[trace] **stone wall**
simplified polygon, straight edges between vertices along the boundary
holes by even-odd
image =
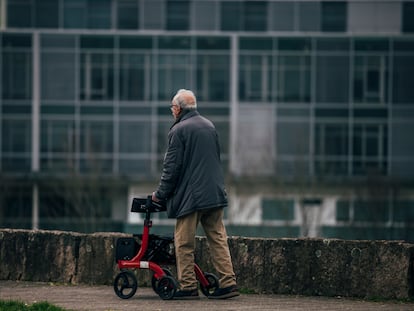
[[[359,297],[391,299],[405,299],[414,297],[414,245],[397,241],[356,241],[325,239],[271,239],[231,237],[229,243],[239,287],[261,293]],[[106,233],[84,234],[70,232],[0,229],[0,279],[67,283],[76,284],[111,284],[118,271],[115,261],[115,247],[117,238],[130,235],[118,233]],[[214,272],[209,256],[208,247],[205,238],[199,237],[197,241],[196,260],[204,271]],[[150,282],[150,273],[146,270],[138,270],[139,286],[148,286]]]

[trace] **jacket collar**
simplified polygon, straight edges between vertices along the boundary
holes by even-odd
[[[170,129],[174,127],[174,126],[180,122],[192,117],[195,116],[199,115],[199,112],[196,110],[183,110],[181,114],[178,119],[174,122]]]

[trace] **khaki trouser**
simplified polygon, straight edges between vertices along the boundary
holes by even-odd
[[[194,261],[195,239],[196,231],[198,223],[200,222],[206,235],[209,246],[211,256],[211,260],[218,275],[219,279],[219,285],[221,288],[236,285],[236,280],[233,268],[227,240],[227,234],[222,220],[223,216],[223,209],[213,209],[209,210],[195,212],[184,217],[176,220],[174,239],[176,255],[178,280],[180,283],[180,289],[185,290],[189,290],[197,288],[197,282],[194,270]]]

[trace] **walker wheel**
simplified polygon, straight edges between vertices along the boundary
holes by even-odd
[[[207,286],[203,287],[200,282],[200,289],[204,295],[208,297],[209,296],[215,291],[215,289],[219,288],[219,280],[217,276],[211,273],[204,273],[204,276],[207,280],[209,284]]]
[[[159,280],[153,275],[151,279],[151,282],[152,288],[154,291],[154,292],[158,294],[158,290]],[[162,269],[167,276],[173,276],[172,271],[167,268],[162,268]]]
[[[173,277],[169,276],[164,276],[159,280],[158,285],[157,292],[160,297],[164,300],[169,300],[173,298],[177,290],[177,283],[175,279]]]
[[[127,299],[130,298],[136,293],[138,285],[137,286],[137,281],[136,277],[134,273],[130,271],[121,271],[116,277],[114,281],[114,290],[117,296],[123,299]]]

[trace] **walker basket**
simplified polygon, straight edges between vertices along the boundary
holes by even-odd
[[[150,261],[158,264],[159,265],[174,265],[176,262],[175,256],[174,241],[173,237],[154,235],[156,234],[150,234],[149,237],[148,247],[146,252],[142,260]],[[134,236],[136,236],[140,239],[142,239],[142,233]]]

